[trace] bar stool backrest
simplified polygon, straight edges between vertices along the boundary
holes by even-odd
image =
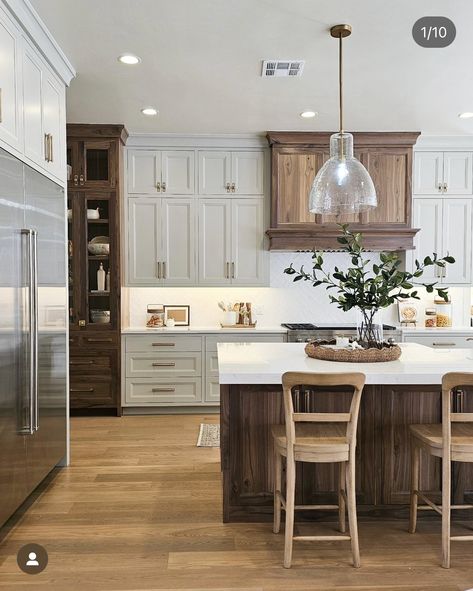
[[[442,379],[442,429],[443,451],[443,458],[451,457],[451,424],[454,422],[469,423],[473,423],[473,413],[452,412],[451,403],[451,393],[453,389],[462,386],[473,386],[473,372],[451,372],[444,375]]]

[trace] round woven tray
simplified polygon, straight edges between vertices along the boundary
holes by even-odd
[[[315,341],[307,344],[305,348],[306,354],[310,357],[323,360],[343,362],[361,363],[384,362],[397,360],[401,355],[401,348],[397,345],[386,345],[381,349],[374,348],[364,349],[337,349],[323,345],[335,344],[335,341]]]

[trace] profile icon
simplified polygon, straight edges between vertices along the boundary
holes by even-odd
[[[17,554],[17,563],[19,568],[25,573],[31,575],[37,574],[43,571],[46,567],[48,563],[48,554],[45,548],[39,544],[33,543],[29,543],[20,548]]]
[[[37,560],[37,556],[35,552],[30,552],[28,555],[28,561],[26,562],[26,566],[39,566],[39,562]]]

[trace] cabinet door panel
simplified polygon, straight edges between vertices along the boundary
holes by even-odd
[[[199,193],[206,195],[213,195],[211,194],[221,195],[228,192],[226,188],[227,184],[231,182],[231,156],[229,152],[225,152],[209,151],[210,152],[201,151],[199,154]]]
[[[25,51],[23,65],[24,80],[23,84],[24,106],[24,132],[25,154],[34,161],[44,167],[45,165],[44,139],[42,121],[42,65],[30,49],[25,45]]]
[[[199,283],[204,284],[222,285],[230,283],[231,241],[231,201],[218,199],[200,200],[199,209]]]
[[[64,177],[64,151],[63,122],[64,92],[64,87],[51,76],[48,72],[43,71],[43,128],[44,134],[49,134],[51,137],[50,141],[51,143],[50,161],[46,162],[47,168],[54,174],[59,177]]]
[[[161,180],[164,185],[162,185],[162,191],[167,194],[173,194],[182,195],[194,193],[194,151],[166,151],[162,153],[162,167]]]
[[[442,255],[451,254],[456,260],[455,264],[447,266],[444,272],[445,276],[442,283],[465,284],[470,284],[471,280],[471,258],[472,236],[472,208],[471,199],[455,199],[443,199],[443,238]]]
[[[409,153],[402,149],[396,150],[384,149],[363,151],[361,158],[371,177],[375,186],[377,197],[377,207],[361,215],[363,223],[398,224],[408,224],[411,197],[409,189],[411,174],[411,158]]]
[[[128,153],[128,192],[134,194],[152,194],[154,195],[158,193],[157,185],[161,180],[161,152],[146,150],[130,150]]]
[[[196,283],[196,262],[195,201],[191,198],[185,199],[171,198],[162,200],[161,217],[163,244],[162,260],[165,264],[163,271],[165,284],[186,285]]]
[[[0,11],[0,54],[2,58],[0,61],[0,109],[1,114],[0,121],[0,138],[13,147],[21,150],[21,120],[19,107],[21,100],[21,91],[20,82],[21,64],[19,54],[20,33],[13,26],[9,21],[3,11]]]
[[[444,155],[444,175],[443,179],[446,186],[446,193],[452,195],[461,195],[466,194],[471,195],[473,192],[472,178],[473,156],[471,152],[446,152]]]
[[[128,266],[129,284],[157,285],[161,283],[157,271],[157,264],[160,259],[161,226],[159,216],[160,200],[141,198],[129,199],[129,207]]]
[[[441,192],[441,185],[443,182],[443,152],[417,152],[414,157],[414,181],[413,194],[437,194]]]
[[[239,199],[232,201],[232,265],[231,272],[233,284],[259,284],[264,283],[264,271],[263,267],[264,253],[263,204],[263,199]]]
[[[407,252],[408,266],[413,271],[415,258],[422,262],[425,256],[430,255],[435,252],[440,254],[442,247],[442,198],[418,198],[413,200],[413,227],[421,229],[416,235],[414,241],[415,250]],[[434,267],[427,267],[422,277],[422,281],[429,282],[435,282],[439,280]]]
[[[264,159],[264,152],[246,152],[233,152],[231,157],[232,163],[232,182],[235,183],[235,192],[239,194],[248,195],[263,195]]]

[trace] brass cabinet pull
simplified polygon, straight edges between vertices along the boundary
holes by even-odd
[[[225,188],[226,188],[226,192],[229,193],[231,189],[230,188],[230,184],[231,183],[227,182]]]
[[[94,361],[90,360],[70,360],[70,365],[93,365],[94,363]]]
[[[80,173],[79,179],[79,183],[82,187],[85,183],[84,175]]]
[[[164,388],[152,388],[152,392],[175,392],[175,388],[166,388],[162,387]]]
[[[448,191],[448,187],[447,183],[444,183],[443,188],[444,188],[444,192],[447,192]]]
[[[48,161],[52,162],[54,161],[53,148],[53,135],[51,134],[49,134],[49,156],[50,160]]]
[[[151,346],[162,347],[174,347],[175,345],[175,343],[166,343],[156,342],[151,344],[153,345]]]
[[[44,133],[44,158],[46,162],[49,162],[49,134]]]
[[[235,276],[235,264],[236,263],[232,262],[232,277],[234,280]]]
[[[70,388],[70,392],[73,393],[87,392],[90,393],[95,391],[95,389],[93,388],[86,388],[82,389],[78,388]]]
[[[79,182],[78,183],[79,179],[79,178],[77,174],[73,176],[73,182],[74,186],[78,186]]]
[[[162,192],[166,192],[166,183],[167,182],[163,181],[161,187]]]
[[[443,346],[447,347],[456,346],[456,343],[448,343],[433,342],[433,346]]]
[[[152,365],[154,367],[175,367],[175,362],[170,362],[166,363],[160,362],[153,362]]]
[[[236,189],[236,185],[233,181],[231,184],[231,192],[234,193],[235,193]]]
[[[156,270],[157,278],[159,279],[163,278],[161,276],[161,263],[162,262],[158,261],[156,263]]]
[[[113,342],[113,339],[111,338],[86,338],[87,342],[107,343],[112,342]]]
[[[473,337],[469,337],[465,339],[467,340],[465,341],[473,341]]]
[[[162,263],[162,279],[166,279],[166,263],[164,260]]]
[[[225,278],[229,279],[230,277],[230,273],[229,269],[230,263],[228,262],[227,261],[226,266]]]
[[[156,185],[157,192],[160,192],[161,190],[161,183],[158,181]]]

